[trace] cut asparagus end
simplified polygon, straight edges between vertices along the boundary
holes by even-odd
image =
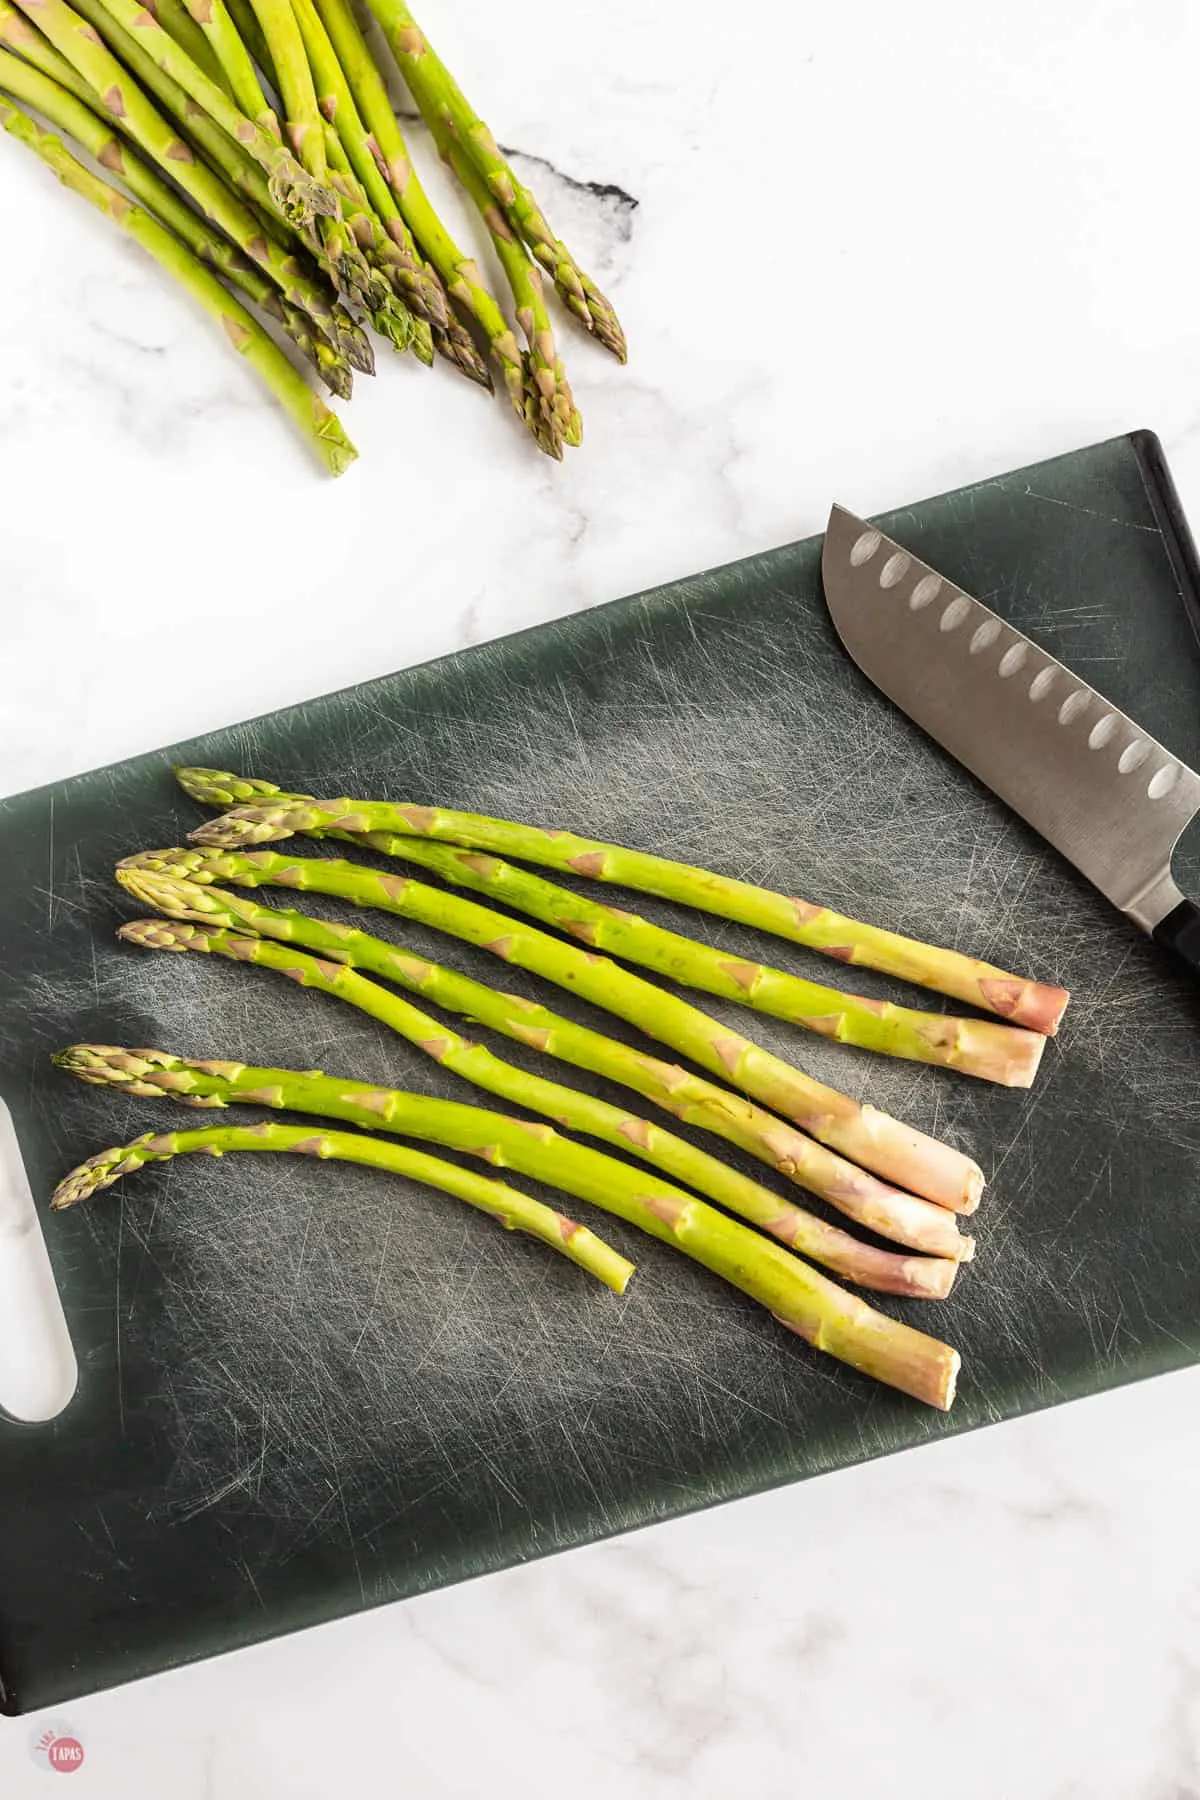
[[[1070,999],[1070,993],[1061,987],[1028,981],[1017,982],[1018,991],[1009,1010],[1001,1003],[1005,997],[998,993],[999,982],[985,980],[980,984],[986,1000],[993,1010],[1003,1013],[1012,1024],[1024,1026],[1046,1036],[1055,1036]]]
[[[823,1313],[815,1331],[807,1320],[776,1313],[779,1322],[809,1343],[868,1374],[940,1410],[949,1411],[953,1404],[962,1360],[958,1351],[941,1341],[889,1319],[846,1295],[846,1307]]]
[[[1035,1031],[983,1021],[962,1019],[946,1022],[954,1025],[954,1048],[948,1057],[949,1065],[964,1073],[1005,1086],[1026,1089],[1031,1086],[1037,1073],[1047,1042],[1046,1036]]]

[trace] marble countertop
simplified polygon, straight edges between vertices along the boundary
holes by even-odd
[[[134,249],[69,199],[18,149],[0,142],[0,192],[8,250],[0,293],[0,669],[0,793],[14,791],[819,530],[834,495],[865,514],[1145,424],[1160,432],[1192,519],[1200,520],[1200,243],[1191,224],[1200,155],[1194,105],[1200,14],[1184,5],[1018,0],[983,17],[951,0],[780,9],[764,0],[558,7],[551,35],[477,0],[425,0],[421,19],[505,142],[530,155],[546,208],[618,305],[633,351],[624,371],[564,325],[561,336],[588,437],[561,468],[538,458],[503,411],[449,376],[391,363],[347,414],[364,460],[338,485],[321,480],[246,372]],[[129,1800],[306,1800],[309,1795],[717,1800],[836,1792],[840,1800],[1194,1800],[1200,1789],[1200,1370],[1094,1399],[431,1596],[62,1709],[85,1751],[79,1790]],[[13,1800],[43,1793],[48,1769],[33,1740],[52,1720],[0,1721],[0,1791]]]

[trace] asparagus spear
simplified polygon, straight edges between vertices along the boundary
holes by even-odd
[[[524,370],[514,335],[484,283],[477,265],[455,242],[438,217],[414,169],[386,87],[347,0],[316,0],[317,10],[352,93],[358,113],[368,132],[368,147],[424,257],[432,264],[450,296],[477,323],[501,369],[510,401],[523,420],[525,411]]]
[[[430,130],[449,133],[471,160],[495,201],[502,207],[509,229],[524,240],[539,262],[550,272],[567,307],[622,363],[626,360],[626,340],[612,307],[555,236],[531,193],[518,181],[487,126],[480,119],[422,33],[404,0],[368,0]]]
[[[50,1204],[56,1210],[66,1210],[150,1162],[168,1161],[176,1155],[199,1152],[217,1156],[238,1151],[289,1152],[349,1162],[399,1175],[450,1194],[498,1221],[505,1229],[525,1232],[563,1255],[617,1293],[624,1292],[635,1266],[581,1225],[502,1182],[467,1171],[420,1151],[350,1132],[318,1131],[309,1125],[292,1126],[266,1121],[253,1126],[212,1126],[186,1131],[146,1134],[125,1146],[100,1152],[69,1173],[56,1188]]]
[[[73,137],[102,166],[118,176],[128,190],[200,260],[215,270],[263,311],[275,319],[323,378],[331,383],[343,371],[348,382],[349,371],[339,357],[331,370],[322,357],[323,346],[315,339],[307,316],[288,306],[268,280],[221,235],[195,214],[99,116],[54,80],[5,51],[0,51],[0,89],[36,109],[49,123]],[[64,71],[77,81],[67,64]],[[48,45],[49,58],[57,58]]]
[[[355,869],[348,881],[348,896],[445,931],[545,977],[626,1020],[790,1119],[817,1139],[900,1186],[952,1210],[962,1210],[976,1201],[983,1185],[980,1169],[961,1153],[819,1083],[683,1001],[610,962],[458,897],[374,871]],[[343,924],[328,924],[296,912],[279,913],[223,891],[218,900],[198,882],[217,873],[242,885],[278,884],[293,865],[271,852],[210,858],[196,852],[168,851],[134,857],[117,869],[117,881],[139,900],[175,917],[206,919],[221,911],[223,922],[314,948],[330,958],[387,977],[396,946]],[[323,863],[329,891],[342,891],[341,864]],[[182,867],[192,880],[167,872]]]
[[[411,349],[423,365],[433,364],[433,340],[430,325],[410,310],[398,274],[395,247],[377,218],[352,170],[342,142],[331,125],[322,122],[329,182],[339,197],[344,219],[371,274],[372,322],[400,353]]]
[[[1029,1087],[1046,1042],[1042,1035],[991,1022],[925,1013],[853,995],[728,954],[657,926],[630,913],[593,902],[493,857],[413,839],[376,833],[357,841],[424,866],[457,885],[494,895],[511,907],[559,927],[594,949],[610,952],[688,985],[803,1026],[822,1035],[890,1055],[944,1067],[1009,1086]],[[300,875],[291,885],[302,887],[331,879],[346,883],[343,870],[334,878],[323,859],[293,864],[283,859],[282,867],[298,867]],[[196,842],[220,843],[225,820],[216,820],[191,835]],[[242,808],[232,818],[231,839],[239,837],[248,809]]]
[[[245,146],[267,176],[275,202],[289,219],[303,227],[315,216],[336,211],[336,198],[309,178],[294,156],[279,142],[240,112],[221,86],[206,74],[136,0],[104,0],[105,9],[126,31],[135,32],[145,50],[227,134]],[[63,39],[79,31],[79,19],[65,0],[16,0],[22,10],[79,69],[80,65]]]
[[[313,178],[333,188],[341,203],[341,217],[319,222],[323,254],[337,285],[367,308],[377,329],[402,352],[413,343],[413,316],[394,290],[390,277],[363,254],[367,243],[375,244],[372,222],[356,201],[347,213],[347,189],[344,181],[331,181],[327,145],[333,145],[341,168],[340,144],[320,108],[308,48],[293,0],[250,0],[264,41],[288,121],[288,135],[300,160]]]
[[[77,10],[58,0],[18,0],[24,12],[31,13],[58,50],[97,95],[104,110],[159,168],[181,187],[195,206],[272,279],[288,301],[311,316],[319,332],[357,368],[369,373],[374,365],[368,340],[316,282],[310,280],[297,258],[278,244],[257,218],[201,160],[146,96],[138,82],[146,70],[165,81],[139,42],[117,25],[100,0],[80,0]],[[204,119],[180,88],[174,87],[178,109],[170,106],[176,117],[187,112],[190,134],[198,136]]]
[[[485,222],[512,291],[518,319],[528,347],[525,356],[525,421],[542,450],[561,461],[564,443],[578,444],[582,438],[582,420],[574,401],[557,349],[542,287],[541,275],[498,207],[481,175],[453,137],[434,123],[434,142]]]
[[[224,132],[150,56],[134,35],[126,31],[107,11],[102,0],[73,0],[73,9],[87,22],[139,87],[169,116],[229,187],[253,208],[263,228],[279,243],[291,246],[294,232],[277,211],[266,176],[242,146]],[[219,80],[220,70],[206,45],[206,68]],[[133,135],[126,117],[116,115],[114,123],[128,135]]]
[[[1069,998],[1065,990],[1021,978],[959,952],[935,947],[844,917],[826,908],[699,868],[562,830],[549,830],[442,808],[342,799],[324,802],[221,771],[187,769],[176,772],[186,791],[203,804],[257,808],[268,801],[291,809],[288,819],[271,831],[264,815],[247,814],[247,834],[240,842],[268,842],[296,831],[361,838],[364,833],[382,831],[408,837],[431,838],[505,855],[682,903],[822,951],[839,961],[871,967],[984,1009],[1048,1035],[1054,1035]],[[230,834],[203,840],[233,844]]]
[[[331,475],[341,474],[357,455],[335,415],[317,398],[263,329],[202,263],[149,214],[109,184],[82,167],[58,138],[0,97],[0,126],[40,156],[61,182],[110,217],[164,267],[220,325],[235,349],[247,359],[323,460]]]
[[[662,1179],[558,1135],[551,1127],[473,1107],[324,1075],[222,1062],[187,1062],[158,1051],[123,1052],[105,1047],[76,1046],[55,1058],[86,1078],[87,1053],[97,1051],[94,1079],[157,1097],[164,1091],[191,1104],[255,1103],[358,1123],[473,1154],[592,1203],[681,1251],[766,1307],[784,1326],[843,1362],[945,1411],[951,1406],[961,1359],[954,1349],[883,1315],[847,1293],[786,1249]],[[119,1167],[123,1152],[108,1152],[102,1169]]]
[[[264,967],[348,1003],[392,1029],[437,1062],[486,1091],[638,1157],[765,1230],[780,1241],[865,1287],[917,1298],[943,1298],[951,1289],[958,1261],[968,1258],[972,1241],[959,1237],[951,1214],[915,1200],[909,1210],[933,1211],[933,1232],[924,1216],[912,1235],[917,1247],[933,1253],[910,1258],[870,1246],[790,1203],[677,1136],[617,1106],[516,1068],[355,971],[269,940],[250,937],[224,927],[155,919],[126,923],[117,935],[146,948],[221,954],[234,961]],[[866,1220],[887,1235],[887,1224]]]
[[[282,136],[276,112],[265,95],[249,49],[223,0],[187,0],[182,19],[164,15],[161,10],[151,8],[160,23],[214,81],[222,84],[242,113],[279,142]],[[185,31],[183,20],[192,25],[192,35]],[[205,55],[194,40],[196,35],[204,46]]]

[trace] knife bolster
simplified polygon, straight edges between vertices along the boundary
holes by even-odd
[[[1161,920],[1152,933],[1154,941],[1177,956],[1195,974],[1200,976],[1200,908],[1185,898]]]

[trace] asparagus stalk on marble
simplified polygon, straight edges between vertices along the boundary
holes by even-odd
[[[485,123],[480,119],[424,35],[404,0],[367,0],[432,134],[459,147],[493,199],[509,232],[524,243],[552,277],[565,304],[582,324],[622,362],[626,359],[626,339],[612,307],[553,232],[531,193],[517,178]]]
[[[203,1105],[260,1104],[353,1122],[472,1154],[594,1204],[683,1253],[767,1308],[781,1323],[816,1348],[942,1411],[952,1405],[961,1358],[955,1349],[874,1310],[779,1245],[669,1182],[560,1136],[552,1128],[481,1109],[321,1074],[214,1061],[190,1062],[156,1051],[122,1051],[100,1046],[93,1077],[134,1094],[169,1095]],[[55,1058],[88,1079],[88,1046],[76,1046]],[[86,1194],[90,1175],[69,1178],[56,1203],[61,1207]],[[119,1172],[128,1149],[103,1153],[97,1173]]]
[[[486,224],[498,259],[508,279],[521,329],[528,345],[524,354],[525,421],[540,448],[560,461],[564,445],[578,445],[582,440],[582,419],[574,400],[556,344],[543,290],[541,272],[500,211],[481,175],[450,133],[435,120],[434,143]]]
[[[678,1136],[616,1105],[515,1067],[373,981],[340,964],[308,955],[292,946],[246,935],[221,926],[155,919],[130,922],[118,931],[121,939],[147,948],[214,954],[276,972],[302,985],[345,1001],[397,1033],[436,1062],[483,1090],[637,1157],[759,1227],[786,1245],[866,1288],[917,1298],[942,1298],[950,1291],[959,1261],[968,1256],[972,1240],[959,1237],[952,1216],[935,1207],[932,1227],[916,1234],[926,1255],[904,1256],[866,1244],[786,1200]],[[928,1203],[914,1203],[924,1213]]]
[[[347,1162],[399,1175],[454,1196],[499,1222],[506,1229],[526,1233],[564,1256],[618,1294],[624,1292],[635,1266],[584,1226],[498,1180],[477,1174],[420,1151],[355,1132],[332,1131],[265,1121],[253,1126],[223,1125],[144,1135],[124,1146],[101,1151],[68,1174],[56,1187],[50,1204],[58,1212],[69,1209],[148,1163],[168,1161],[181,1154],[202,1153],[213,1156],[239,1152],[293,1153]]]
[[[33,151],[65,185],[111,219],[155,259],[219,324],[231,344],[251,365],[290,416],[332,474],[341,474],[357,455],[336,417],[312,391],[263,329],[216,277],[153,217],[110,184],[85,168],[50,131],[0,96],[0,127]]]
[[[392,912],[482,947],[503,961],[530,970],[614,1013],[797,1124],[809,1135],[898,1186],[955,1211],[970,1210],[984,1185],[979,1167],[960,1152],[822,1084],[692,1006],[617,965],[476,904],[414,882],[350,865],[302,860],[295,881]],[[299,912],[277,912],[224,892],[218,901],[199,884],[201,878],[234,880],[240,885],[289,885],[296,861],[270,852],[210,857],[200,851],[147,852],[127,860],[117,871],[118,881],[140,901],[173,916],[206,921],[219,911],[224,922],[315,949],[335,960],[387,977],[397,947],[362,930],[312,919]]]
[[[383,242],[378,249],[396,289],[417,316],[435,333],[438,346],[470,378],[489,388],[492,380],[468,333],[451,318],[445,292],[437,276],[420,255],[394,195],[376,161],[352,91],[333,44],[313,0],[292,0],[293,11],[313,73],[319,109],[334,140],[330,147],[331,162],[338,156],[334,144],[343,152]]]
[[[186,792],[203,804],[235,808],[227,824],[217,820],[194,835],[196,840],[231,847],[275,841],[297,832],[360,839],[371,833],[436,840],[508,856],[684,904],[815,949],[840,961],[870,967],[979,1007],[1047,1035],[1054,1035],[1070,996],[1063,989],[1023,978],[956,951],[935,947],[846,917],[828,908],[697,867],[563,830],[553,830],[437,807],[346,799],[323,801],[283,790],[271,783],[206,769],[179,769],[176,774]],[[379,841],[371,847],[396,853]]]

